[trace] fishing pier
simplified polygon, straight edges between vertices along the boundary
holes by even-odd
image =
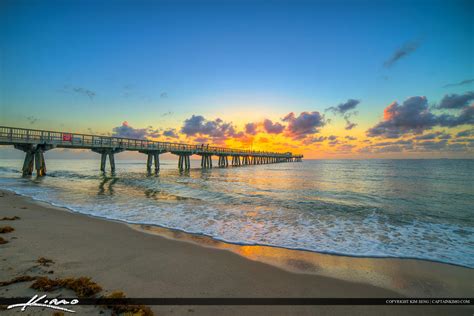
[[[101,155],[100,170],[105,173],[108,156],[111,172],[115,173],[115,154],[125,151],[137,151],[147,155],[146,167],[148,172],[158,172],[160,168],[160,155],[164,153],[170,153],[178,156],[178,169],[183,170],[190,169],[190,156],[195,155],[201,156],[201,168],[213,168],[213,156],[218,157],[218,167],[242,166],[288,162],[302,162],[303,155],[295,155],[290,152],[283,153],[229,148],[204,145],[198,145],[148,140],[62,132],[9,127],[0,126],[0,145],[12,145],[16,148],[25,152],[25,157],[22,170],[23,175],[32,175],[35,168],[38,176],[44,176],[46,172],[46,166],[44,152],[57,148],[82,149],[89,149]]]

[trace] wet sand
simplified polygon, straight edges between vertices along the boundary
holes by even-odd
[[[135,230],[125,224],[86,216],[40,203],[7,191],[0,191],[0,218],[6,216],[19,216],[21,220],[9,221],[0,221],[0,226],[12,226],[16,231],[0,235],[10,242],[0,246],[0,281],[5,281],[20,275],[42,275],[54,270],[48,277],[71,277],[88,276],[102,286],[105,294],[117,290],[125,292],[128,297],[366,297],[402,297],[406,295],[422,297],[450,296],[468,297],[473,295],[474,274],[472,269],[418,260],[378,259],[356,258],[326,255],[268,247],[240,246],[217,242],[198,236],[134,225]],[[220,314],[231,315],[252,314],[285,315],[289,314],[312,315],[316,313],[324,315],[342,314],[359,315],[398,315],[402,314],[425,315],[472,315],[474,309],[458,306],[151,306],[156,315],[199,315]],[[20,283],[0,288],[0,297],[31,296],[37,292],[28,288],[30,283]],[[52,259],[55,263],[45,270],[34,263],[40,256]],[[76,309],[79,314],[92,314],[101,312],[99,308],[81,307]],[[1,311],[6,314],[17,314],[12,311]],[[52,311],[45,311],[44,315],[51,315]]]

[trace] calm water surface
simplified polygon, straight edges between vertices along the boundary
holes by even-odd
[[[124,161],[117,158],[117,172],[115,176],[99,174],[99,160],[59,160],[47,159],[48,175],[43,178],[22,178],[20,172],[22,160],[0,159],[0,187],[81,213],[132,223],[151,224],[210,236],[216,239],[233,243],[267,245],[320,252],[359,256],[418,258],[456,264],[474,268],[474,160],[307,160],[302,163],[289,163],[204,170],[197,168],[199,161],[192,161],[195,169],[179,173],[176,161],[162,161],[162,170],[158,176],[148,176],[145,171],[145,161]]]

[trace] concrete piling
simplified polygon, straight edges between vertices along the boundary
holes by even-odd
[[[34,158],[34,154],[31,152],[26,152],[22,171],[23,175],[23,176],[32,175],[33,169]]]
[[[228,156],[224,155],[220,155],[219,157],[218,164],[219,167],[227,167],[228,165]]]
[[[100,154],[101,156],[100,170],[104,173],[106,172],[107,156],[109,157],[109,161],[111,170],[111,173],[115,173],[115,160],[114,156],[115,154],[123,151],[123,149],[121,148],[103,148],[97,149],[93,148],[92,151]]]
[[[40,177],[46,175],[46,165],[44,156],[44,152],[54,147],[51,145],[47,145],[41,144],[37,145],[29,144],[15,144],[14,147],[25,152],[25,157],[22,170],[22,176],[28,176],[33,174],[33,169],[36,169],[37,175]]]
[[[41,149],[37,149],[35,153],[35,165],[37,172],[37,176],[42,176],[46,175],[46,167],[43,153]]]
[[[115,163],[114,154],[115,153],[111,152],[107,155],[109,155],[109,159],[111,171],[113,173],[115,173]]]
[[[203,154],[201,157],[201,167],[204,168],[212,168],[212,155],[207,154]],[[219,158],[218,165],[221,166],[221,156],[219,156]]]
[[[190,168],[190,155],[188,154],[180,154],[179,157],[178,162],[178,166],[179,170],[189,170]]]
[[[100,168],[101,172],[105,172],[106,165],[107,153],[103,152],[102,154],[101,152],[101,163]]]
[[[147,160],[146,165],[147,172],[149,175],[152,171],[153,163],[154,165],[154,172],[155,174],[159,172],[160,168],[160,162],[159,155],[163,153],[163,151],[159,150],[142,150],[138,152],[148,155],[147,156]]]
[[[159,172],[160,166],[159,154],[160,153],[156,152],[154,154],[154,159],[155,173]]]

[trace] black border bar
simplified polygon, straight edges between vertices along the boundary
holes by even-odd
[[[76,305],[154,305],[255,305],[352,305],[474,305],[474,298],[69,298],[55,297],[59,300],[63,300],[70,301],[74,299],[79,301]],[[0,298],[0,305],[9,305],[25,303],[31,300],[31,297],[16,297],[14,298]],[[72,305],[65,305],[71,307]]]

